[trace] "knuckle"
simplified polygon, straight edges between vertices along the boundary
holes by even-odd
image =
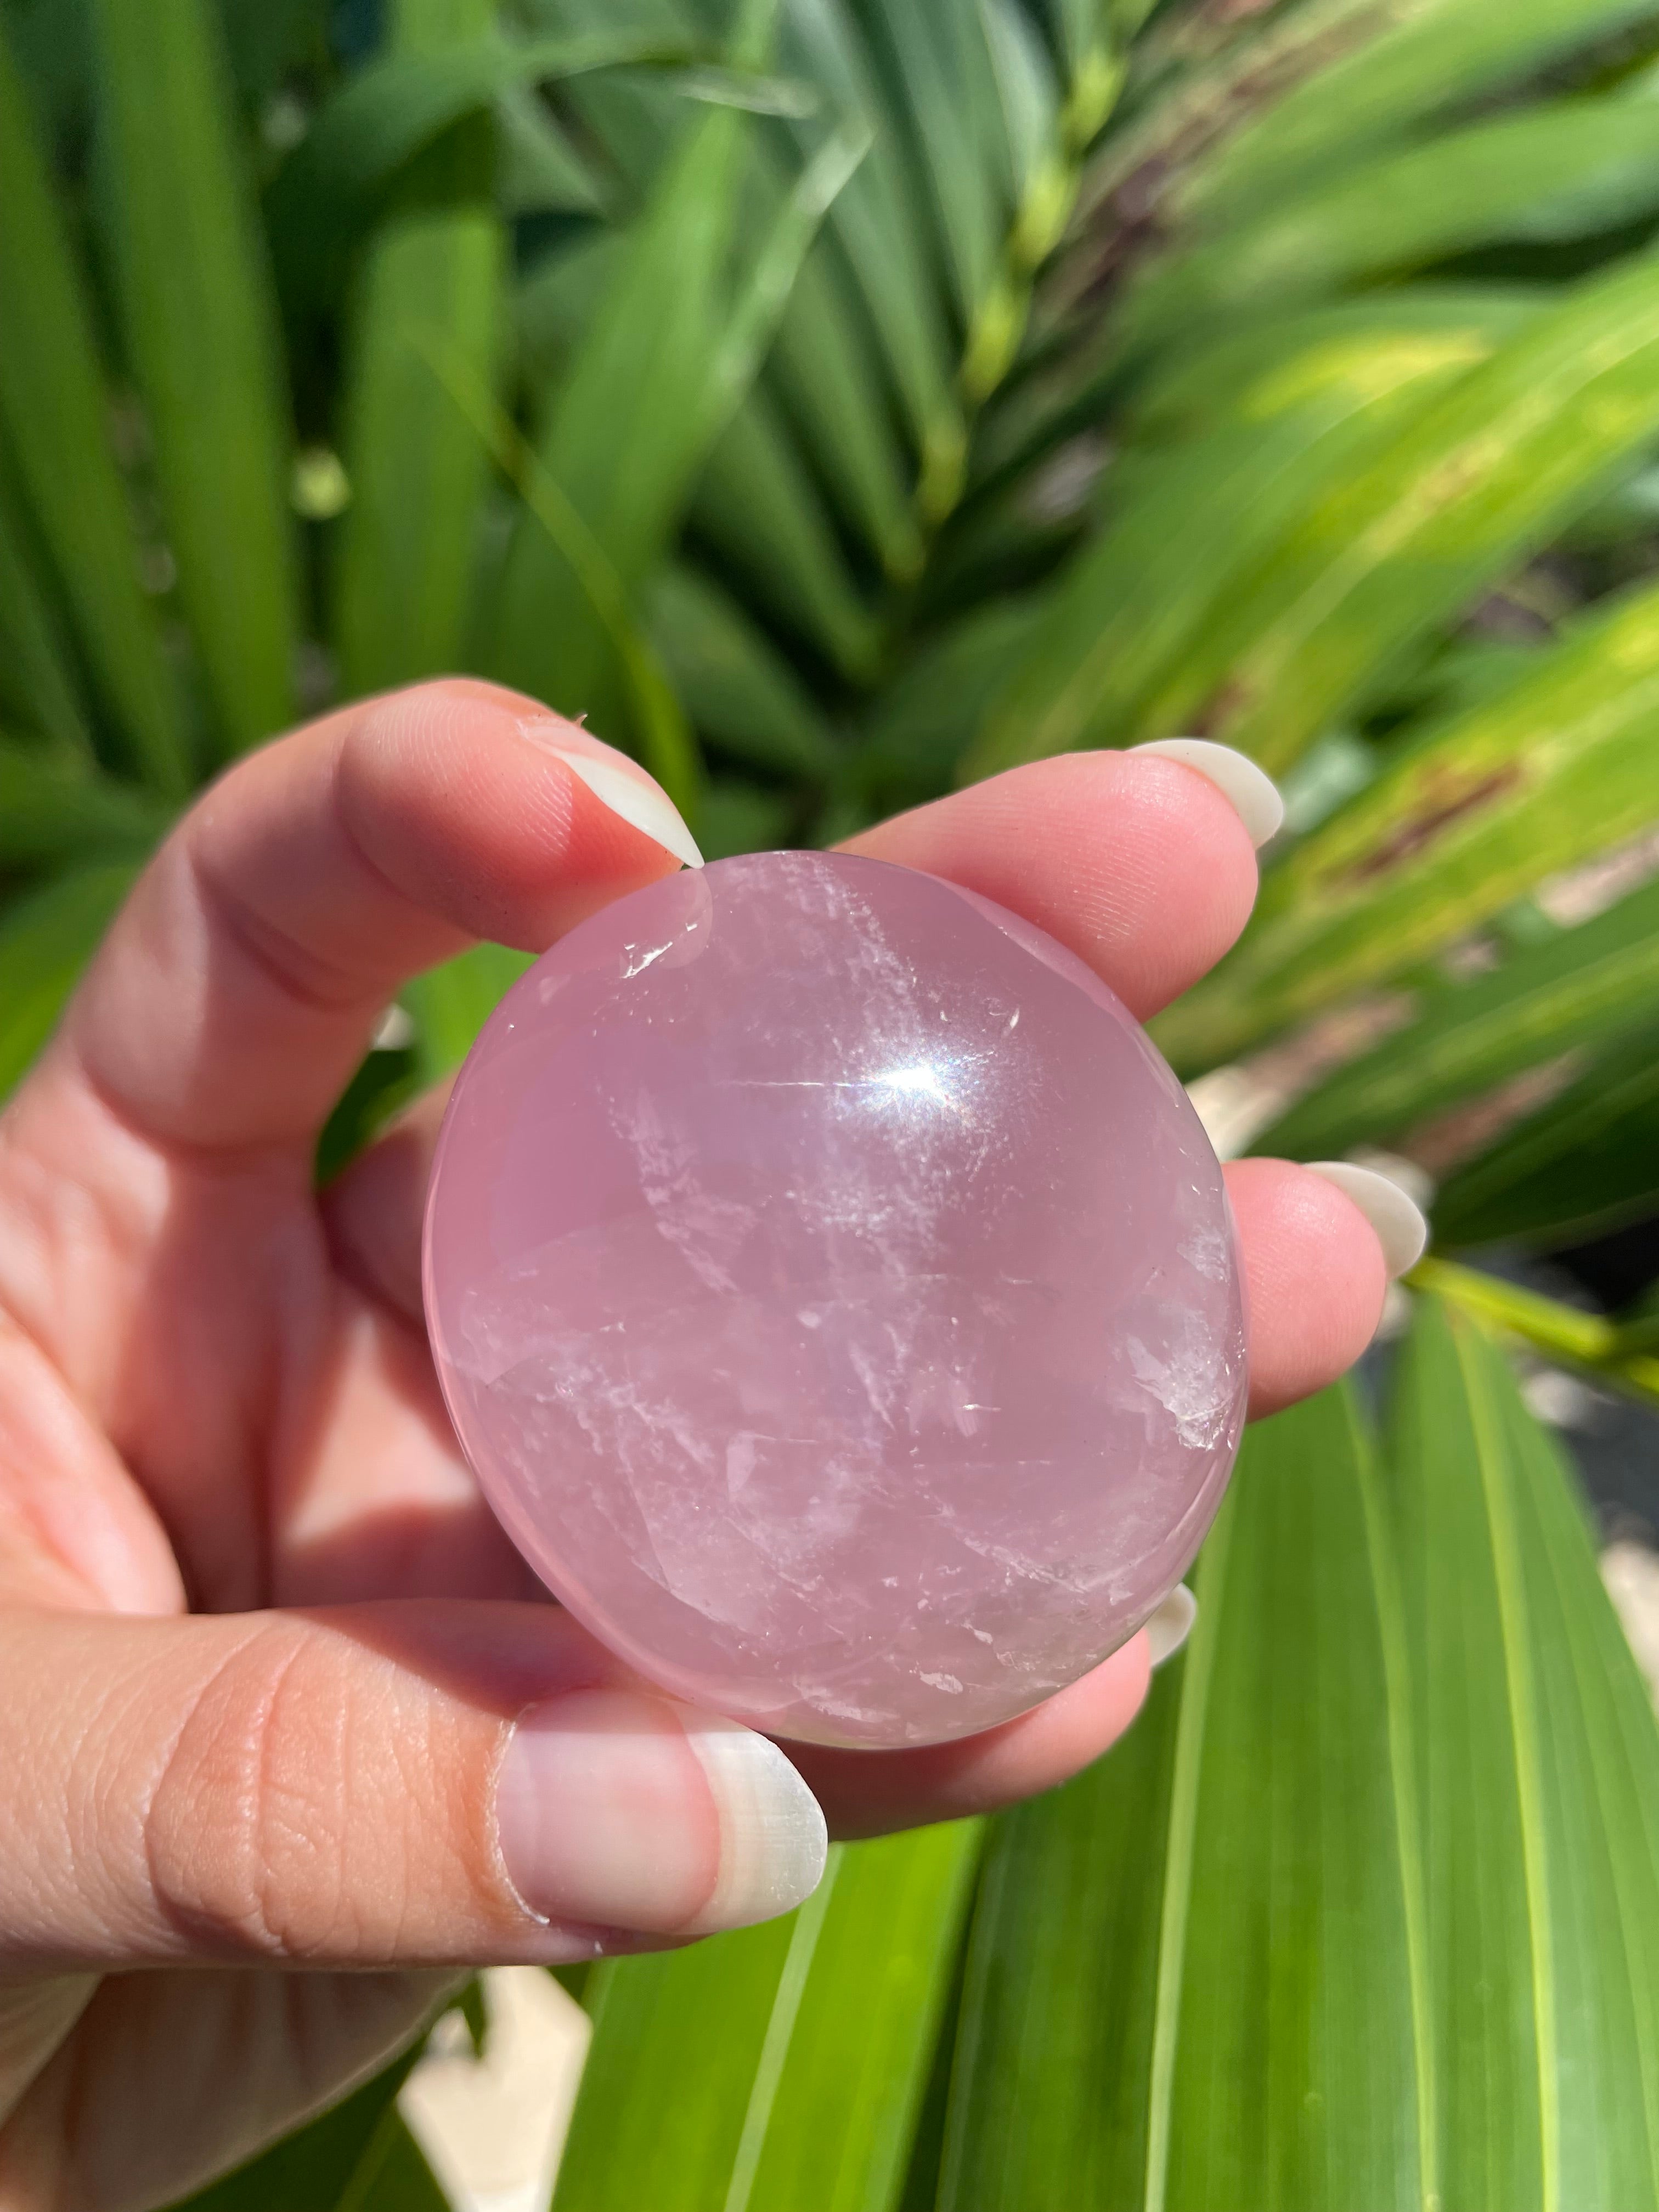
[[[430,1711],[407,1711],[394,1683],[356,1680],[338,1638],[301,1621],[267,1624],[221,1662],[198,1689],[146,1807],[143,1838],[149,1887],[161,1917],[191,1952],[228,1960],[296,1961],[341,1959],[372,1963],[422,1949],[437,1900],[456,1900],[459,1820],[445,1816],[440,1720],[434,1729]]]

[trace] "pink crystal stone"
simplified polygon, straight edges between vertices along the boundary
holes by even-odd
[[[1246,1394],[1244,1316],[1232,1224],[1218,1161],[1183,1091],[1132,1017],[1079,959],[1016,915],[934,878],[864,858],[775,852],[669,877],[581,923],[526,973],[489,1022],[458,1083],[438,1152],[426,1225],[426,1304],[439,1371],[460,1440],[500,1519],[547,1585],[608,1645],[669,1691],[777,1735],[844,1746],[890,1747],[955,1738],[1006,1720],[1076,1678],[1123,1642],[1182,1577],[1216,1510],[1236,1452]]]

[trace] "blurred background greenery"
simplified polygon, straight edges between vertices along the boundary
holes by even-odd
[[[1346,1389],[1261,1431],[1200,1569],[1200,1628],[1124,1748],[1055,1799],[1004,1820],[843,1853],[820,1898],[779,1927],[595,1974],[596,2037],[558,2204],[733,2211],[1107,2205],[1638,2207],[1659,2202],[1659,1757],[1567,1475],[1492,1337],[1635,1402],[1659,1398],[1659,9],[1646,0],[0,0],[0,1095],[26,1068],[146,850],[204,778],[306,712],[444,670],[520,684],[637,752],[714,854],[832,837],[963,780],[1049,752],[1197,731],[1249,750],[1282,780],[1290,812],[1244,942],[1154,1029],[1224,1149],[1375,1157],[1431,1189],[1436,1241],[1381,1418]],[[367,2207],[437,2203],[386,2077],[212,2203]],[[519,957],[486,947],[413,988],[330,1126],[325,1175],[420,1085],[455,1065]],[[1591,1249],[1577,1278],[1539,1276],[1535,1256]]]

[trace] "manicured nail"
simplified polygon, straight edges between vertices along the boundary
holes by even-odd
[[[771,1741],[735,1723],[655,1697],[605,1689],[573,1692],[532,1709],[517,1722],[496,1778],[495,1825],[502,1868],[526,1908],[544,1919],[690,1936],[753,1923],[791,1909],[815,1889],[824,1870],[827,1840],[823,1813],[795,1769]]]
[[[1169,757],[1207,778],[1235,807],[1256,848],[1263,847],[1278,831],[1285,820],[1285,805],[1276,785],[1259,765],[1237,749],[1196,738],[1177,737],[1148,742],[1131,749],[1133,752]]]
[[[1379,1239],[1391,1279],[1403,1275],[1421,1258],[1429,1240],[1428,1223],[1421,1209],[1399,1184],[1386,1176],[1348,1161],[1307,1163],[1309,1169],[1342,1191],[1367,1218]]]
[[[1158,1667],[1178,1652],[1186,1641],[1197,1616],[1197,1601],[1185,1583],[1176,1585],[1162,1601],[1146,1624],[1151,1650],[1152,1666]]]
[[[569,727],[550,719],[546,724],[527,720],[520,723],[521,732],[541,748],[559,758],[604,805],[688,866],[697,868],[704,865],[702,854],[682,816],[659,787],[616,763],[557,743],[552,733]]]

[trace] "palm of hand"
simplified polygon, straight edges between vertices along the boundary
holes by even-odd
[[[533,947],[668,865],[661,848],[598,801],[559,756],[605,749],[504,693],[453,684],[352,711],[252,758],[204,801],[149,871],[46,1057],[0,1124],[0,1647],[9,1696],[0,1724],[0,1800],[11,1829],[0,1856],[0,2203],[117,2208],[161,2202],[252,2150],[403,2042],[469,1961],[589,1955],[596,1941],[670,1942],[702,1929],[722,1847],[718,1820],[699,1798],[707,1858],[622,1908],[571,1842],[556,1911],[528,1914],[501,1867],[489,1807],[514,1715],[551,1695],[619,1695],[631,1678],[544,1599],[479,1498],[444,1416],[420,1322],[419,1210],[439,1103],[428,1101],[319,1200],[310,1178],[314,1133],[398,981],[482,933]],[[1202,973],[1243,923],[1255,880],[1239,819],[1210,786],[1172,763],[1098,755],[1028,769],[872,833],[864,848],[959,878],[1061,935],[1144,1013]],[[1376,1238],[1347,1200],[1301,1170],[1254,1162],[1232,1183],[1252,1285],[1254,1407],[1266,1411],[1339,1372],[1370,1333],[1383,1283]],[[1128,1724],[1146,1681],[1144,1638],[1067,1692],[987,1738],[907,1755],[801,1754],[797,1763],[842,1832],[866,1832],[1011,1800],[1070,1773]]]

